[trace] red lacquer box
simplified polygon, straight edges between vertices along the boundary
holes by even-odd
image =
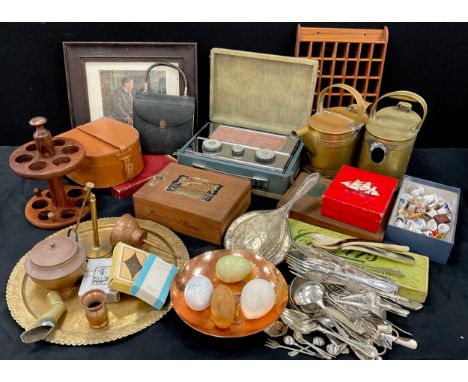
[[[338,173],[324,194],[322,201],[321,214],[328,217],[363,229],[372,232],[377,232],[387,211],[391,206],[392,197],[398,183],[398,179],[347,166],[343,166]]]
[[[168,155],[143,155],[144,170],[141,173],[131,180],[110,188],[112,195],[119,199],[123,199],[132,196],[136,192],[153,176],[158,173],[170,163],[177,163],[176,159]]]

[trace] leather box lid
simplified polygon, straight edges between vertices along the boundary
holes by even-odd
[[[156,176],[151,179],[139,190],[134,195],[134,205],[143,203],[154,207],[163,206],[165,211],[169,210],[187,218],[191,216],[204,217],[206,221],[215,222],[220,226],[227,220],[229,220],[241,202],[250,197],[251,182],[236,177],[193,168],[175,163],[171,163]]]
[[[84,124],[62,134],[61,135],[76,139],[86,147],[86,157],[103,156],[116,153],[125,150],[137,142],[139,143],[139,134],[137,130],[128,124],[105,117],[95,121]]]
[[[210,121],[254,129],[284,134],[289,134],[291,130],[307,125],[308,118],[311,113],[316,82],[318,61],[314,60],[215,48],[211,52],[210,85]]]
[[[354,216],[360,220],[369,220],[375,222],[381,222],[390,205],[392,197],[398,183],[397,179],[344,165],[340,170],[324,194],[322,201],[322,208],[324,207],[338,211],[349,216]]]

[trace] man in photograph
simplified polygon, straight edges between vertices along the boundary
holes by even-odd
[[[115,119],[126,123],[133,126],[133,98],[134,82],[132,78],[128,77],[123,77],[121,81],[123,85],[113,90],[112,95],[112,102],[111,117]]]

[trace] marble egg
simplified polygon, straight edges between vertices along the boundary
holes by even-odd
[[[206,276],[200,275],[196,275],[191,278],[188,282],[185,287],[184,294],[184,298],[187,305],[193,310],[197,311],[201,311],[209,307],[213,291],[213,286],[210,280]]]
[[[218,260],[216,264],[216,271],[218,278],[222,281],[226,283],[235,283],[243,280],[247,277],[251,270],[251,265],[248,260],[241,256],[227,255]]]
[[[236,308],[235,299],[229,287],[225,285],[220,285],[215,288],[213,293],[210,306],[211,312],[211,317],[216,326],[221,329],[225,329],[229,328],[232,322],[234,321]]]
[[[275,293],[274,288],[271,283],[263,279],[255,279],[248,282],[244,287],[241,293],[241,299],[240,299],[242,314],[248,319],[256,319],[261,317],[268,313],[271,310],[275,303]]]

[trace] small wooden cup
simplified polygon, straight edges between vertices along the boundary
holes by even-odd
[[[81,306],[85,311],[85,315],[88,321],[91,328],[98,329],[105,327],[108,323],[108,310],[105,302],[106,300],[106,295],[104,291],[97,289],[93,289],[88,291],[81,297],[80,302]]]

